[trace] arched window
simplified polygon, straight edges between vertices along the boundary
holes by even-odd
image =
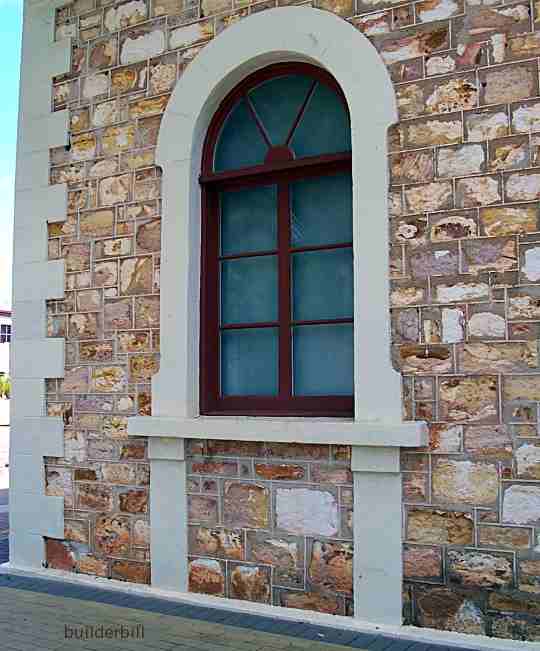
[[[200,408],[202,414],[349,416],[353,415],[353,243],[350,121],[346,102],[334,78],[321,69],[307,64],[276,64],[250,75],[223,100],[210,125],[203,150],[201,179],[202,191],[201,320]]]

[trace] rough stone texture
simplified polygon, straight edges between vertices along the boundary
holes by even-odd
[[[316,5],[341,17],[373,40],[395,83],[400,119],[389,135],[390,198],[393,257],[391,297],[394,361],[403,374],[403,417],[429,421],[429,447],[403,455],[406,588],[414,625],[518,639],[538,639],[537,612],[518,594],[540,595],[540,485],[537,408],[540,397],[537,345],[540,333],[540,233],[537,202],[540,195],[540,103],[538,99],[538,8],[519,2],[505,4],[435,0],[396,2],[323,0]],[[66,261],[66,299],[48,302],[48,335],[67,339],[65,380],[48,379],[46,413],[65,419],[65,458],[46,460],[46,492],[65,499],[66,541],[46,541],[49,566],[145,583],[150,573],[147,442],[127,438],[126,417],[151,414],[151,378],[159,366],[159,282],[161,171],[155,165],[155,148],[161,118],[178,79],[206,42],[232,22],[277,4],[244,2],[240,8],[222,0],[181,3],[177,0],[78,0],[57,11],[56,39],[73,38],[72,67],[52,83],[52,107],[70,113],[70,147],[51,150],[50,181],[69,185],[65,221],[48,225],[49,257]],[[207,441],[188,454],[190,527],[190,590],[337,614],[351,614],[351,595],[343,589],[350,564],[352,489],[347,451],[324,446]],[[518,550],[518,576],[508,580],[507,555]],[[506,602],[492,600],[503,580]]]
[[[188,494],[190,509],[189,552],[195,557],[209,561],[220,559],[226,594],[232,598],[286,605],[313,603],[321,611],[345,614],[352,592],[352,533],[351,529],[352,481],[349,449],[321,445],[248,443],[209,441],[188,441]],[[195,584],[196,579],[190,584],[195,591],[215,593],[217,579],[204,585]],[[217,577],[217,565],[212,572],[204,565],[204,576]],[[299,593],[288,593],[286,588],[304,591]],[[231,478],[231,472],[242,477],[237,479]],[[311,593],[322,593],[316,600]],[[297,601],[302,594],[307,601]],[[197,569],[197,577],[203,570]]]

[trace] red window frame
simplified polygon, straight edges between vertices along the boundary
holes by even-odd
[[[253,116],[269,148],[264,164],[225,172],[213,172],[213,165],[215,149],[224,123],[234,105],[254,87],[269,79],[288,74],[301,74],[313,78],[312,91],[317,81],[331,87],[341,99],[348,112],[348,108],[342,91],[333,77],[325,71],[309,64],[294,63],[271,65],[247,77],[221,103],[209,126],[202,153],[201,186],[201,249],[200,358],[200,413],[206,415],[288,416],[350,417],[354,414],[354,396],[293,396],[292,388],[291,326],[298,325],[353,323],[353,318],[315,321],[291,321],[290,256],[294,252],[352,247],[352,242],[324,246],[290,247],[290,220],[289,183],[306,178],[328,176],[345,171],[351,171],[351,152],[314,156],[295,160],[288,147],[271,147],[269,139],[248,101]],[[232,256],[219,256],[219,191],[271,184],[277,186],[278,198],[278,248],[272,252],[261,252],[257,255],[278,254],[278,321],[274,323],[238,324],[231,326],[220,326],[219,319],[219,266],[221,260],[245,257],[245,253]],[[220,328],[279,327],[279,392],[277,396],[220,396]],[[289,142],[307,104],[306,99],[287,138]]]

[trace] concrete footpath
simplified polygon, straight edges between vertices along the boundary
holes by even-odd
[[[449,646],[402,639],[376,633],[365,633],[230,611],[187,603],[179,603],[155,597],[104,589],[79,583],[62,582],[34,576],[0,573],[0,650],[5,651],[50,651],[73,649],[89,651],[167,651],[171,650],[226,651],[345,651],[352,648],[367,651],[434,651],[467,650],[467,646]]]

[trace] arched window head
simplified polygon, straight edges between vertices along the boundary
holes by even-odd
[[[276,64],[251,75],[224,99],[209,127],[202,158],[201,355],[201,414],[348,416],[353,414],[353,242],[350,120],[345,100],[334,79],[321,69],[307,64]]]

